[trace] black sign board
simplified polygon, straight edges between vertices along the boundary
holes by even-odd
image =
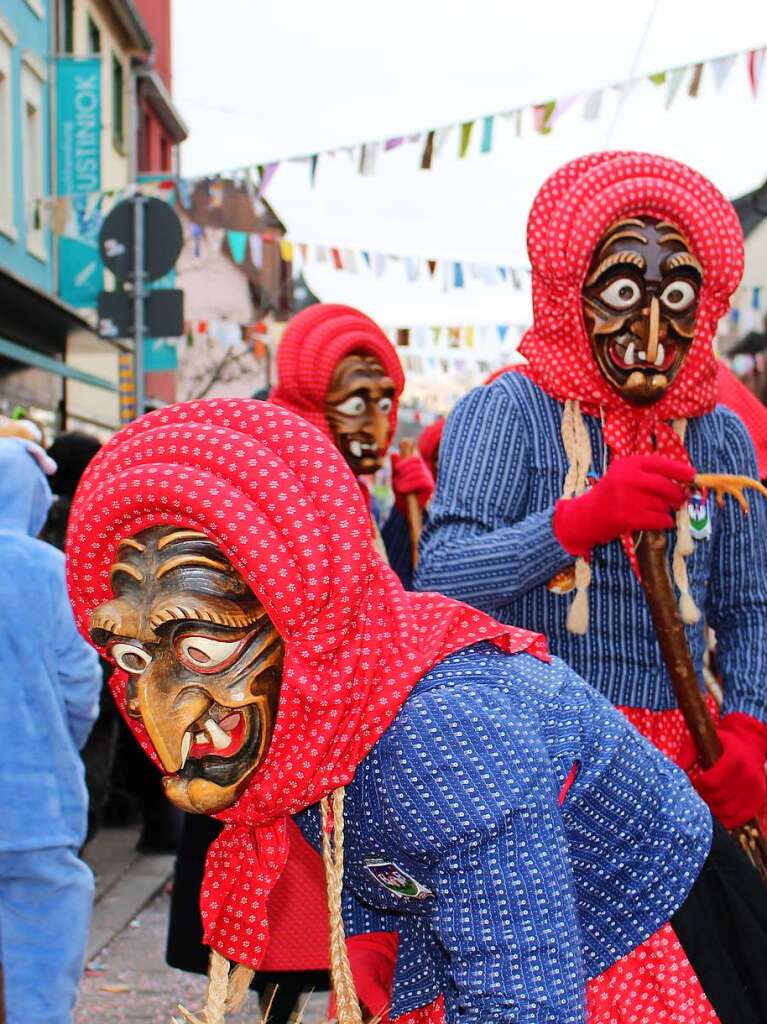
[[[175,264],[183,244],[183,235],[180,220],[171,206],[160,199],[143,197],[144,229],[144,259],[145,281],[157,280],[166,274]],[[135,219],[134,206],[135,200],[126,199],[115,206],[104,220],[99,236],[99,246],[101,257],[106,267],[121,281],[132,280],[134,271]]]
[[[182,336],[184,332],[183,293],[180,289],[159,289],[147,293],[144,301],[144,329],[146,337],[162,338]],[[106,338],[122,338],[134,336],[135,331],[135,301],[132,293],[125,291],[111,292],[101,291],[98,297],[98,306],[99,336]]]
[[[134,302],[131,293],[124,291],[111,292],[101,291],[98,295],[97,311],[98,317],[98,332],[101,337],[110,339],[130,337],[133,333],[134,321]]]

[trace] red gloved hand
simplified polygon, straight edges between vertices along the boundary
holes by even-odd
[[[585,493],[575,498],[559,500],[553,518],[553,532],[562,547],[574,556],[586,556],[596,544],[604,544],[639,530],[671,528],[674,524],[672,512],[682,506],[688,494],[683,484],[692,484],[696,470],[687,463],[656,455],[643,455],[621,458],[612,463],[605,474]]]
[[[392,486],[395,497],[395,504],[399,511],[405,513],[404,496],[411,494],[416,494],[421,509],[427,504],[434,490],[435,485],[433,477],[428,467],[422,457],[416,454],[404,458],[394,452],[391,456],[392,476]]]
[[[723,717],[717,730],[724,749],[722,756],[711,769],[703,770],[696,766],[697,754],[692,738],[687,739],[676,760],[677,764],[690,774],[691,781],[714,815],[726,828],[733,829],[753,818],[761,811],[767,800],[767,778],[765,774],[765,761],[767,757],[767,725],[743,713],[733,712]]]
[[[395,932],[372,932],[349,937],[346,941],[352,973],[358,997],[366,1010],[381,1024],[389,1024],[388,1008],[391,1002],[391,998],[399,935]],[[335,1018],[335,1001],[332,996],[329,1005],[329,1019]]]

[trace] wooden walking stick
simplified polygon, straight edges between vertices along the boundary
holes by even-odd
[[[648,604],[663,659],[669,673],[680,710],[697,749],[699,762],[704,769],[712,767],[722,755],[722,745],[700,688],[679,610],[668,566],[666,536],[662,531],[649,530],[642,533],[636,550],[642,585]],[[748,504],[742,492],[745,487],[757,489],[767,498],[767,490],[756,481],[743,477],[711,474],[695,476],[695,487],[714,489],[720,508],[726,494],[733,495],[747,514]],[[732,833],[767,884],[767,843],[756,820],[750,820]]]
[[[418,547],[423,525],[423,514],[416,494],[408,494],[404,496],[405,514],[409,528],[412,550],[412,559],[413,569],[417,568],[418,562]],[[409,439],[403,439],[400,444],[400,457],[405,458],[412,456],[415,452],[415,443]]]

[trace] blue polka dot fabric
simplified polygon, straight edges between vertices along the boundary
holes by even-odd
[[[348,934],[395,929],[400,937],[391,1013],[393,1019],[445,993],[447,1022],[582,1022],[584,985],[659,928],[685,899],[709,850],[711,817],[683,774],[648,743],[611,706],[558,659],[548,664],[526,654],[506,655],[483,642],[446,658],[420,680],[391,726],[362,763],[347,790],[344,913]],[[319,813],[315,806],[295,818],[309,841],[320,846]],[[575,781],[564,786],[575,764]]]

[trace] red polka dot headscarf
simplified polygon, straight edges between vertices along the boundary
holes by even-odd
[[[325,417],[325,400],[338,362],[353,353],[362,353],[375,357],[395,384],[395,397],[390,415],[391,435],[395,432],[397,424],[397,404],[405,383],[402,367],[394,347],[379,326],[362,312],[352,307],[335,304],[315,304],[291,318],[280,343],[277,356],[278,383],[269,400],[296,412],[331,437],[331,432]]]
[[[227,825],[208,853],[201,903],[206,942],[228,958],[257,968],[269,941],[265,902],[287,859],[286,816],[308,806],[351,780],[357,767],[391,722],[418,679],[445,656],[484,638],[508,652],[523,651],[546,658],[544,637],[498,623],[484,614],[440,595],[408,593],[370,543],[368,512],[356,481],[333,444],[299,416],[269,403],[238,399],[187,402],[151,413],[119,431],[91,462],[76,493],[70,516],[67,540],[68,586],[79,628],[86,637],[93,608],[112,597],[109,575],[119,541],[155,524],[175,524],[205,532],[235,565],[264,606],[283,639],[286,651],[278,714],[269,753],[239,800],[219,816]],[[118,669],[109,681],[118,704],[124,711],[126,675]],[[141,722],[127,721],[149,755],[158,760]]]
[[[582,157],[563,166],[545,182],[534,202],[528,222],[528,249],[532,267],[534,323],[519,348],[530,364],[521,370],[559,401],[577,400],[586,414],[605,416],[605,437],[615,456],[658,450],[685,459],[684,447],[667,421],[703,415],[716,405],[716,363],[712,348],[716,328],[742,275],[744,254],[742,231],[733,207],[709,180],[685,165],[660,156],[629,152],[605,152]],[[596,243],[615,220],[632,216],[648,216],[672,222],[681,229],[704,271],[694,338],[683,367],[663,398],[647,408],[632,407],[607,383],[594,360],[583,320],[581,292]]]

